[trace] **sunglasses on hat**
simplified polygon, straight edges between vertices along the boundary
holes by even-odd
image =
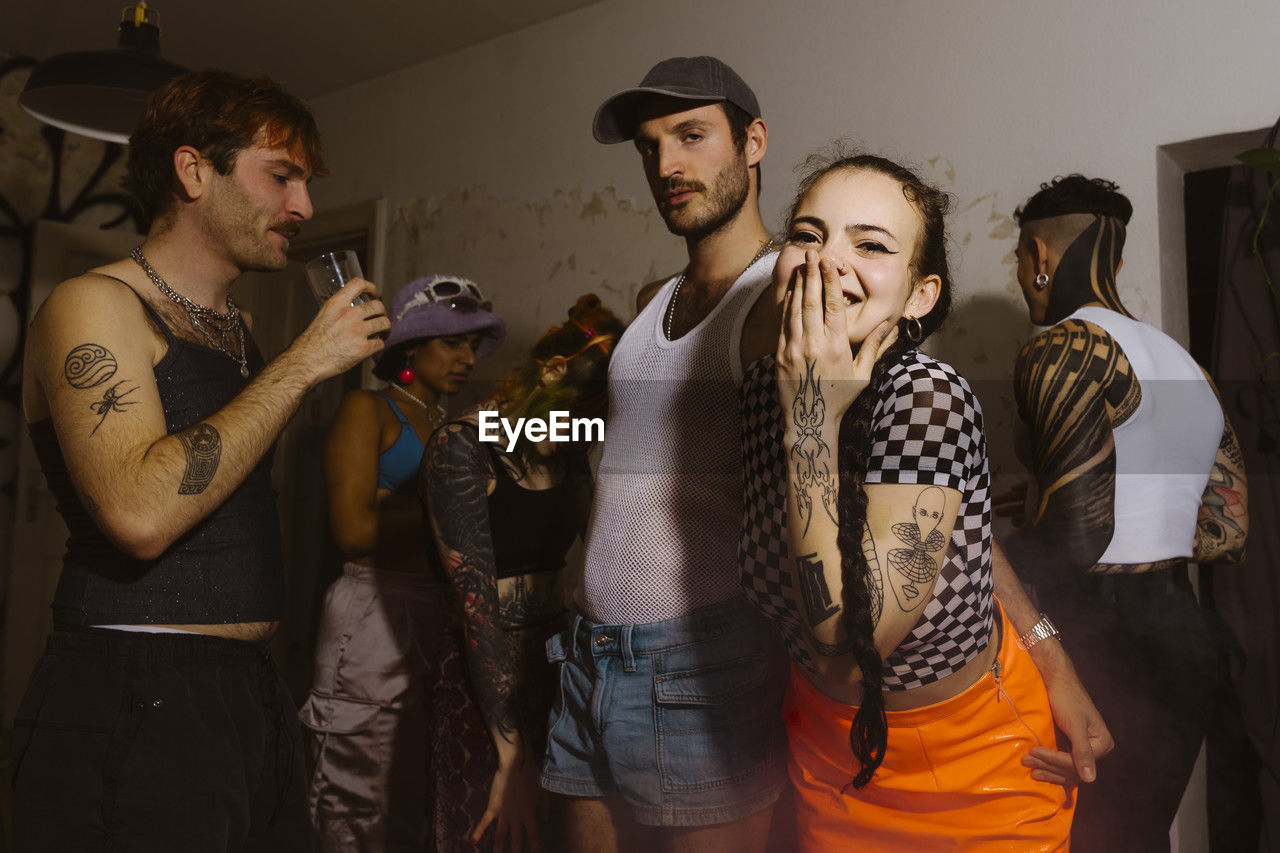
[[[462,279],[442,279],[425,286],[404,305],[394,319],[399,320],[411,309],[428,304],[440,304],[461,314],[469,314],[481,311],[488,312],[492,310],[492,302],[484,299],[483,294],[475,283]]]
[[[477,285],[471,282],[445,279],[431,283],[424,291],[430,296],[430,301],[445,304],[449,309],[463,313],[474,313],[478,311],[491,311],[492,302],[484,298]]]

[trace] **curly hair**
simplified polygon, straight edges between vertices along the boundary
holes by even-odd
[[[1072,214],[1084,213],[1114,218],[1127,225],[1134,209],[1128,198],[1118,191],[1118,185],[1111,181],[1099,178],[1089,178],[1077,172],[1064,176],[1057,176],[1050,182],[1042,183],[1039,190],[1014,211],[1014,218],[1019,226],[1027,222]]]
[[[317,177],[327,174],[314,115],[302,100],[285,92],[268,77],[245,77],[218,70],[208,69],[178,76],[149,97],[143,115],[130,138],[125,186],[133,195],[142,213],[152,221],[170,211],[178,196],[172,156],[178,147],[189,144],[210,160],[218,175],[227,175],[233,170],[238,152],[255,144],[287,150]]]
[[[810,156],[800,168],[805,172],[788,215],[788,227],[794,220],[803,199],[831,173],[871,171],[899,182],[905,197],[920,218],[922,227],[909,266],[914,281],[936,274],[941,282],[937,301],[927,314],[919,318],[921,335],[914,343],[906,337],[906,320],[900,320],[898,341],[876,362],[866,391],[858,396],[842,418],[839,434],[839,490],[837,543],[840,551],[843,595],[841,618],[863,677],[864,697],[851,727],[850,744],[860,768],[851,783],[856,788],[866,786],[883,760],[887,749],[888,728],[883,693],[883,661],[874,640],[870,570],[862,545],[868,499],[862,485],[866,477],[871,445],[871,418],[889,370],[906,353],[938,329],[951,308],[953,285],[948,259],[945,219],[951,208],[951,198],[947,193],[923,181],[915,172],[893,161],[875,155],[838,151],[834,153]]]

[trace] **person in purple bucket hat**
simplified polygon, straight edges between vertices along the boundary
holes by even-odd
[[[478,360],[494,352],[506,338],[506,326],[474,282],[460,276],[437,274],[410,281],[390,302],[391,331],[375,361],[374,375],[391,383],[381,391],[355,390],[346,395],[330,427],[325,452],[331,532],[346,561],[342,575],[328,590],[318,631],[313,688],[300,713],[316,761],[308,796],[320,851],[422,850],[431,831],[427,770],[428,682],[435,670],[450,595],[429,574],[417,480],[425,442],[447,416],[440,399],[460,391]]]

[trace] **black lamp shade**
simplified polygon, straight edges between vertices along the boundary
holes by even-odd
[[[21,107],[35,118],[51,125],[94,138],[125,144],[137,123],[150,93],[187,69],[151,54],[129,49],[65,53],[42,62],[33,69],[18,100]]]

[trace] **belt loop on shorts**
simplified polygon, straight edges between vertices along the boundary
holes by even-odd
[[[622,625],[619,639],[622,657],[624,665],[624,670],[629,673],[634,672],[636,668],[635,658],[632,646],[632,637],[634,629],[633,625]]]
[[[578,632],[580,625],[583,620],[583,616],[581,612],[577,612],[574,616],[568,636],[567,651],[568,660],[577,662]]]

